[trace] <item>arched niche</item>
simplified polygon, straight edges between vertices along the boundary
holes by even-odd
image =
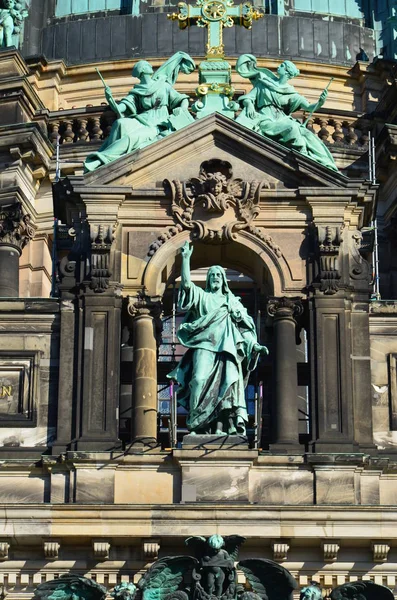
[[[226,244],[211,244],[195,241],[191,264],[192,270],[217,264],[224,267],[240,271],[251,278],[256,284],[261,294],[268,296],[277,296],[281,295],[285,286],[285,279],[288,274],[288,269],[282,257],[278,257],[264,241],[246,232],[242,232],[236,236],[237,240]],[[165,242],[148,263],[143,276],[143,284],[147,294],[153,296],[162,296],[166,288],[180,275],[181,265],[180,249],[185,241],[190,239],[189,232],[183,232]]]

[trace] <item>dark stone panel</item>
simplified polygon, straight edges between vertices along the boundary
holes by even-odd
[[[67,39],[67,53],[68,59],[71,63],[78,62],[82,54],[81,51],[81,44],[82,24],[87,25],[82,21],[73,21],[68,24]],[[61,56],[58,57],[61,58]]]
[[[314,57],[320,60],[325,60],[329,55],[329,31],[328,22],[319,20],[313,20],[314,40]]]
[[[91,19],[84,24],[84,30],[81,41],[82,54],[87,57],[87,60],[91,60],[96,58],[96,31],[97,19]]]
[[[146,18],[142,18],[142,54],[146,56],[153,56],[157,54],[157,40],[158,30],[157,25],[158,15],[148,15]]]
[[[54,47],[54,27],[50,27],[43,30],[40,53],[44,54],[46,57],[50,58],[55,56]],[[65,53],[66,57],[66,51]]]
[[[189,52],[189,38],[188,29],[180,30],[177,22],[173,21],[172,24],[172,43],[174,52],[179,51]]]
[[[224,38],[225,52],[226,56],[235,56],[237,52],[236,49],[236,30],[240,28],[237,24],[233,27],[224,29]]]
[[[280,54],[279,39],[279,20],[277,16],[273,15],[266,19],[267,31],[263,32],[268,34],[266,36],[267,42],[267,50],[270,55],[276,56]],[[264,22],[263,28],[265,26]],[[265,19],[261,20],[265,21]],[[255,51],[256,53],[256,46]]]
[[[53,29],[53,40],[54,54],[55,58],[65,58],[68,54],[68,28],[66,27],[55,26]]]
[[[141,53],[142,43],[142,19],[139,17],[131,17],[128,24],[126,34],[127,52],[129,48],[131,52],[130,55],[132,57],[139,57]]]
[[[111,38],[109,34],[109,24],[107,19],[96,19],[96,55],[97,59],[101,60],[107,57],[111,56]]]
[[[328,22],[329,30],[329,41],[330,45],[329,50],[329,57],[332,62],[346,62],[344,44],[343,28],[343,24],[336,22]]]
[[[348,61],[355,61],[357,55],[359,51],[360,45],[360,40],[359,29],[356,27],[345,23],[344,28],[344,37],[345,59]]]
[[[152,6],[152,12],[145,12],[139,18],[128,15],[103,16],[93,19],[66,20],[55,25],[50,25],[42,30],[42,52],[48,59],[61,58],[70,65],[98,60],[108,60],[146,56],[167,58],[179,49],[195,56],[204,56],[207,39],[207,29],[194,26],[180,30],[177,22],[167,20],[167,13],[156,12]],[[295,59],[301,57],[307,60],[354,64],[360,46],[364,48],[370,58],[374,56],[373,31],[343,22],[329,22],[317,18],[291,17],[280,17],[276,15],[265,15],[263,19],[253,23],[252,29],[248,30],[238,25],[224,30],[224,41],[227,55],[236,56],[246,53],[252,53],[258,56],[269,56]],[[347,48],[352,57],[348,58]],[[92,37],[96,28],[96,37]]]
[[[126,27],[128,20],[121,16],[111,18],[111,57],[114,59],[123,57],[127,55],[126,50],[125,37],[126,39]]]
[[[298,47],[298,19],[288,18],[282,19],[281,40],[281,44],[282,54],[284,58],[290,57],[291,58],[299,55]]]
[[[298,29],[298,52],[300,56],[305,57],[312,57],[314,54],[314,42],[313,25],[313,21],[308,19],[299,18],[297,19]]]
[[[203,28],[195,26],[193,26],[188,29],[189,49],[189,54],[194,55],[203,55],[205,50],[208,39],[207,28]]]
[[[166,14],[162,14],[158,16],[158,37],[157,41],[158,53],[161,56],[167,57],[174,52],[173,43],[173,25],[172,21],[168,19]]]
[[[252,38],[252,30],[246,30],[245,28],[238,26],[235,33],[236,37],[236,51],[238,55],[246,53],[253,53]],[[256,23],[257,24],[261,23],[260,22]]]

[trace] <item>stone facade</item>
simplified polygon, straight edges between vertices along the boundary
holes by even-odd
[[[327,106],[313,116],[309,125],[328,144],[341,172],[334,173],[218,114],[211,115],[132,155],[126,156],[90,174],[83,175],[83,161],[109,132],[114,115],[102,104],[102,87],[91,64],[72,65],[35,56],[25,59],[14,48],[0,52],[0,166],[0,579],[11,600],[30,598],[36,585],[68,571],[83,573],[111,589],[118,582],[136,580],[158,556],[185,553],[183,541],[188,535],[239,534],[248,537],[240,557],[259,555],[279,561],[291,571],[301,586],[317,579],[326,590],[361,576],[397,590],[397,517],[395,508],[397,491],[396,264],[393,258],[396,202],[395,140],[397,93],[393,63],[382,61],[331,66],[299,61],[302,77],[296,88],[312,101],[335,75]],[[179,248],[190,238],[195,245],[193,268],[198,272],[216,262],[246,277],[261,340],[271,348],[270,359],[260,362],[255,389],[264,391],[261,415],[251,413],[249,444],[183,444],[183,416],[169,414],[169,423],[159,410],[159,387],[171,362],[160,360],[159,351],[167,334],[165,317],[172,318],[171,292],[180,274]],[[215,166],[221,162],[253,192],[246,206],[237,195],[227,210],[217,214],[198,206],[187,216],[177,192],[207,164]],[[132,59],[103,62],[100,69],[119,98],[129,89]],[[373,221],[378,220],[381,297],[371,300]],[[368,134],[376,136],[376,182],[368,178]],[[194,95],[195,79],[186,74],[178,84],[178,90]],[[247,82],[233,74],[238,94],[247,91]],[[260,65],[275,68],[274,58],[261,58]],[[61,141],[57,162],[55,144]]]

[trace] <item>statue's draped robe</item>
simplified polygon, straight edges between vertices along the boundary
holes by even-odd
[[[230,292],[226,295],[220,295],[203,290],[192,283],[187,289],[181,288],[179,295],[179,308],[184,311],[188,311],[185,321],[178,330],[178,339],[188,350],[174,371],[167,376],[176,380],[180,385],[178,392],[178,403],[188,411],[187,427],[191,430],[203,432],[208,431],[210,424],[215,423],[222,410],[228,410],[236,417],[246,422],[248,418],[244,390],[250,373],[256,366],[258,354],[253,348],[257,340],[254,323],[239,299]],[[200,359],[204,360],[206,376],[204,380],[197,380],[193,371],[193,352],[200,350]],[[199,386],[199,397],[195,407],[190,406],[190,382]],[[232,315],[239,311],[239,321]]]
[[[85,164],[87,172],[98,167],[98,159],[102,165],[145,146],[175,130],[175,126],[170,123],[170,111],[178,107],[187,96],[178,92],[168,83],[162,79],[158,80],[153,80],[147,85],[137,84],[121,102],[127,107],[123,117],[116,120],[112,127],[111,133],[98,152],[88,155]],[[187,111],[183,111],[186,123],[193,120]]]
[[[247,116],[245,108],[236,120],[242,124],[296,150],[330,169],[337,170],[334,160],[329,150],[321,140],[301,123],[291,116],[293,112],[307,109],[309,105],[308,101],[302,96],[289,84],[280,85],[275,77],[266,74],[265,69],[261,70],[257,69],[254,77],[250,77],[253,88],[249,93],[239,98],[241,105],[245,99],[251,100],[255,106],[256,116],[253,120]]]

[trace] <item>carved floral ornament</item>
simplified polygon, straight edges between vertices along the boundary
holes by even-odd
[[[148,255],[152,256],[169,238],[184,230],[190,230],[194,239],[209,243],[228,243],[236,240],[238,231],[246,230],[265,242],[278,257],[282,255],[281,249],[275,244],[270,236],[256,227],[253,223],[260,211],[259,205],[261,189],[270,185],[265,181],[244,181],[233,177],[232,167],[228,162],[215,159],[202,163],[198,177],[183,182],[179,180],[164,180],[165,190],[172,196],[171,211],[176,224],[158,237],[158,240],[151,244]]]
[[[0,207],[0,244],[14,246],[21,252],[30,240],[34,238],[36,228],[32,223],[30,214],[23,214],[22,205],[19,203],[9,205]]]

